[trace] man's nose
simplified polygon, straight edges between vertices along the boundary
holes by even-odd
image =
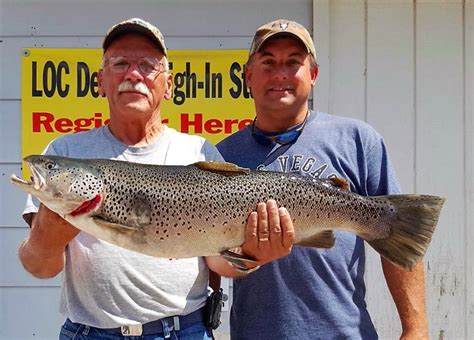
[[[281,65],[276,65],[273,71],[273,77],[277,79],[286,79],[288,78],[289,70],[287,66],[283,64]]]
[[[131,63],[127,71],[126,70],[125,78],[132,81],[142,81],[144,78],[139,69],[137,63]]]

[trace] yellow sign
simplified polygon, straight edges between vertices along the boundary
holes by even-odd
[[[22,155],[39,154],[52,139],[63,134],[87,130],[107,124],[109,116],[107,100],[99,95],[98,90],[97,71],[101,65],[102,49],[64,49],[32,48],[23,50],[22,73]],[[201,135],[214,143],[250,123],[254,116],[254,106],[244,82],[244,65],[247,55],[246,50],[183,50],[169,52],[170,69],[174,83],[172,99],[164,103],[161,111],[163,122],[181,132]]]

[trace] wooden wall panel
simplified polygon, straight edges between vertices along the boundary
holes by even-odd
[[[364,120],[366,119],[366,58],[365,5],[363,0],[350,0],[348,1],[331,1],[329,15],[330,15],[329,26],[330,37],[329,40],[329,63],[327,72],[325,65],[322,65],[320,73],[329,72],[329,112],[331,113]]]
[[[5,163],[21,163],[21,125],[20,100],[4,100],[0,99],[0,160]],[[0,172],[1,178],[6,175],[4,172]]]
[[[0,163],[0,231],[2,227],[17,227],[22,228],[26,226],[26,225],[21,216],[23,210],[25,205],[26,196],[25,192],[13,186],[10,182],[10,175],[12,174],[21,175],[20,163]]]
[[[447,201],[430,249],[426,259],[427,273],[426,277],[430,326],[432,338],[459,339],[466,338],[465,329],[466,302],[465,291],[465,239],[466,235],[464,210],[465,198],[464,137],[463,86],[463,10],[462,1],[446,1],[434,3],[430,1],[417,1],[416,12],[416,161],[415,183],[417,192],[428,192],[446,197]]]
[[[412,193],[414,189],[413,174],[414,168],[415,120],[414,99],[415,95],[414,30],[414,13],[412,1],[408,0],[387,3],[374,0],[370,0],[368,4],[367,55],[367,122],[379,131],[385,139],[392,160],[404,192]]]
[[[203,36],[214,37],[225,36],[229,37],[253,35],[259,25],[277,18],[288,18],[299,22],[312,30],[312,21],[311,0],[294,0],[290,1],[282,0],[264,1],[242,0],[237,1],[229,0],[170,0],[150,1],[146,0],[126,1],[65,0],[31,1],[1,0],[2,19],[1,36],[32,36],[36,37],[53,36],[88,36],[101,37],[105,34],[104,29],[120,21],[133,17],[140,17],[157,25],[166,37],[181,36],[191,36],[196,37]]]
[[[2,269],[0,272],[0,287],[21,287],[25,288],[32,287],[59,287],[61,283],[59,274],[56,278],[44,280],[37,279],[24,270],[17,255],[17,251],[19,243],[28,235],[28,228],[10,228],[2,227],[0,230],[0,268]]]
[[[319,72],[316,83],[311,94],[312,102],[312,108],[323,112],[329,112],[329,83],[330,71],[329,67],[330,61],[329,57],[330,25],[330,0],[313,0],[313,31],[311,32],[315,46],[317,62],[320,71],[324,69],[324,72]]]
[[[59,335],[59,330],[62,323],[63,319],[58,312],[59,296],[59,287],[30,287],[26,288],[16,287],[0,287],[0,320],[1,324],[0,335],[0,339],[9,340],[23,340],[27,339],[46,340],[57,339]]]
[[[465,250],[465,273],[466,277],[465,282],[465,296],[466,300],[465,321],[466,337],[470,338],[474,337],[474,247],[472,246],[474,242],[474,138],[474,0],[465,0],[464,19],[464,42],[465,46],[464,53],[464,94],[465,126],[464,130],[465,134],[465,201],[464,210],[466,218],[465,223],[466,234],[462,246]]]
[[[387,1],[369,0],[367,8],[367,106],[367,122],[377,130],[384,138],[392,161],[400,181],[403,192],[413,193],[414,189],[413,181],[414,159],[415,120],[414,103],[414,21],[413,4],[411,0],[399,1]],[[385,282],[380,261],[380,256],[370,249],[367,265],[366,279],[367,283],[367,298],[370,311],[380,337],[387,338],[394,334],[400,334],[400,327],[398,314]]]

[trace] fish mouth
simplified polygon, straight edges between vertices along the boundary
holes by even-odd
[[[103,199],[103,197],[101,194],[97,194],[95,197],[90,200],[83,202],[79,207],[75,209],[71,212],[68,214],[74,217],[88,214],[93,211],[94,211],[98,208],[101,203]]]
[[[31,186],[33,183],[29,181],[24,180],[24,179],[19,177],[14,174],[13,173],[10,177],[11,182],[15,184],[17,184],[21,186]]]
[[[32,174],[31,179],[30,181],[24,179],[13,174],[10,177],[11,182],[23,188],[27,191],[29,192],[34,191],[41,191],[41,189],[45,187],[45,181],[44,179],[34,167],[30,166],[29,167]]]

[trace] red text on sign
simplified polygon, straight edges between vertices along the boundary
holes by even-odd
[[[69,119],[71,118],[55,118],[54,114],[47,112],[32,112],[32,132],[44,132],[51,133],[55,132],[64,133],[78,132],[100,127],[109,123],[109,119],[102,118],[102,113],[98,112],[94,113],[93,117],[87,118]]]
[[[187,113],[182,113],[180,116],[181,120],[180,124],[181,128],[181,132],[186,133],[199,133],[218,134],[222,133],[229,134],[233,132],[234,125],[239,130],[243,128],[253,121],[250,119],[244,119],[239,121],[238,119],[211,119],[203,120],[203,113],[195,113],[194,115],[190,115]]]

